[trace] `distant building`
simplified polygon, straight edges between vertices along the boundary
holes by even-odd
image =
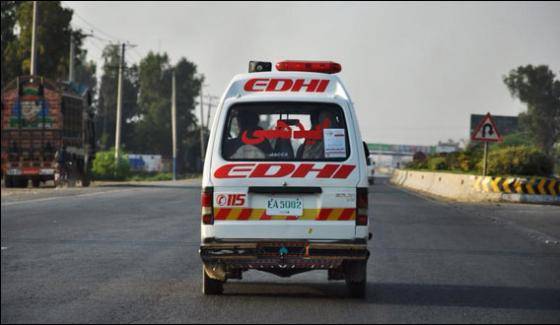
[[[412,161],[414,154],[421,152],[427,155],[432,154],[436,152],[436,146],[406,145],[387,144],[377,143],[368,143],[368,146],[371,156],[377,167],[400,168],[398,167],[403,166]]]
[[[148,155],[132,154],[128,154],[129,163],[133,171],[156,172],[162,172],[164,168],[161,155]]]
[[[459,142],[455,142],[451,139],[450,139],[446,142],[442,142],[440,141],[436,147],[436,153],[450,153],[459,151],[461,147],[461,143]]]

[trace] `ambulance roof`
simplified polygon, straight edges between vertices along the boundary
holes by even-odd
[[[274,72],[269,72],[249,73],[236,75],[231,82],[227,90],[223,99],[226,100],[232,98],[244,98],[277,100],[283,98],[289,98],[294,99],[299,97],[307,98],[311,97],[322,98],[337,98],[350,101],[350,97],[338,76],[330,74],[311,72],[286,72],[276,71]]]

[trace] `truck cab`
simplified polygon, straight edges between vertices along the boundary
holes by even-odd
[[[270,62],[250,62],[250,73],[234,77],[221,99],[211,130],[204,167],[201,200],[201,240],[200,253],[203,263],[203,294],[220,294],[227,279],[241,279],[244,271],[257,270],[285,277],[312,270],[326,270],[330,280],[345,280],[352,296],[361,297],[365,294],[368,252],[367,243],[370,238],[368,214],[368,176],[364,149],[356,115],[349,94],[336,74],[342,69],[339,64],[327,61],[283,61],[276,64],[276,71],[272,71]]]

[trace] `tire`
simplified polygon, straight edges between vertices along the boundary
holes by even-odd
[[[6,175],[5,178],[5,187],[8,188],[13,188],[15,185],[14,178],[15,177]]]
[[[367,262],[363,262],[348,262],[345,266],[345,279],[347,287],[349,291],[350,296],[354,298],[365,298],[366,294],[367,280]]]
[[[218,280],[213,279],[208,276],[205,270],[204,265],[202,268],[203,278],[203,282],[202,291],[204,295],[221,295],[223,292],[223,282]]]
[[[87,176],[83,176],[81,180],[82,187],[89,187],[91,183],[90,178]]]
[[[358,282],[348,282],[347,280],[347,287],[349,291],[351,297],[354,298],[362,299],[366,297],[366,287],[367,283],[366,281]]]
[[[82,187],[89,187],[91,183],[90,170],[90,162],[89,157],[87,154],[84,158],[80,167],[81,171],[81,181]]]
[[[27,188],[28,186],[28,179],[26,178],[16,178],[15,181],[15,186],[19,188]]]
[[[33,188],[39,188],[40,186],[41,181],[38,179],[34,179],[33,178],[32,183]]]

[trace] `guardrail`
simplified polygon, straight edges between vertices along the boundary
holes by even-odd
[[[472,175],[422,171],[396,170],[392,173],[391,182],[397,185],[457,201],[508,201],[513,202],[560,203],[560,179],[551,178],[488,177]]]
[[[550,178],[528,178],[506,177],[480,177],[474,182],[475,189],[483,192],[506,193],[531,194],[546,195],[553,195],[555,196],[560,195],[560,182],[558,179]]]

